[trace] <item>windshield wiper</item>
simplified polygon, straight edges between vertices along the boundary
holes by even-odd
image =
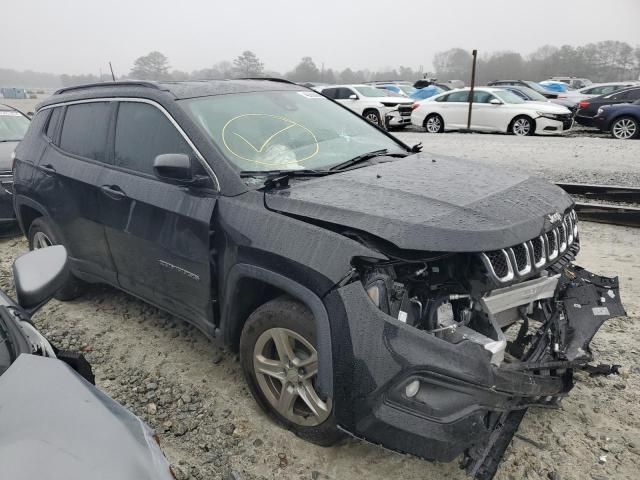
[[[395,157],[404,157],[408,155],[408,153],[399,152],[397,153],[389,153],[388,149],[382,149],[359,155],[351,159],[333,166],[329,170],[333,171],[338,170],[342,170],[352,166],[369,160],[376,157],[386,156]]]
[[[317,177],[327,175],[332,172],[325,170],[300,169],[302,170],[279,170],[257,171],[248,171],[244,170],[239,173],[242,178],[252,177],[251,178],[265,177],[264,183],[265,187],[270,188],[278,186],[284,186],[288,185],[288,180],[292,177]]]
[[[13,140],[11,139],[0,139],[0,143],[9,142],[19,142],[22,140],[18,139]]]

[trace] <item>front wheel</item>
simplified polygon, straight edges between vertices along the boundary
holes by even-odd
[[[380,126],[382,126],[381,118],[379,112],[375,110],[366,110],[363,114],[364,118],[375,125]]]
[[[48,247],[54,245],[61,245],[62,243],[59,238],[54,229],[44,217],[39,217],[34,220],[30,226],[28,233],[29,250],[34,250]],[[70,272],[67,280],[54,296],[57,300],[66,301],[72,300],[83,294],[86,284],[71,274]]]
[[[631,117],[622,117],[614,121],[611,126],[611,134],[614,138],[623,140],[630,139],[637,137],[640,130],[640,126],[637,120]]]
[[[533,135],[535,130],[535,125],[533,121],[530,117],[522,115],[517,117],[512,121],[510,130],[514,135],[519,136],[526,136]]]
[[[331,399],[321,397],[315,388],[318,369],[318,353],[315,347],[316,341],[313,315],[303,304],[289,297],[280,297],[261,306],[250,315],[243,329],[240,342],[240,359],[244,374],[253,396],[266,413],[279,424],[304,439],[323,446],[332,445],[342,437],[336,425]]]

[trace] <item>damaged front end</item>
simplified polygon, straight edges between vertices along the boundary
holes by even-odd
[[[355,367],[342,369],[341,375],[352,380],[353,393],[342,389],[342,394],[358,405],[338,420],[346,429],[370,441],[432,460],[449,461],[464,453],[463,465],[474,478],[491,479],[528,406],[554,407],[573,387],[573,370],[591,361],[590,341],[605,320],[625,314],[619,295],[618,279],[598,276],[570,263],[579,249],[577,219],[571,210],[546,232],[531,241],[492,252],[425,255],[417,252],[388,252],[389,260],[356,259],[352,281],[338,290],[344,306]],[[369,238],[358,238],[365,243],[372,244]]]

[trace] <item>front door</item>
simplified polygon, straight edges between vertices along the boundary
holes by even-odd
[[[124,100],[118,106],[113,137],[113,166],[102,179],[102,201],[101,208],[107,239],[117,271],[119,284],[122,288],[151,302],[209,331],[213,328],[212,287],[212,265],[210,258],[211,221],[217,197],[212,185],[195,188],[181,186],[161,180],[154,175],[153,162],[157,155],[171,153],[184,153],[191,156],[195,168],[202,168],[183,136],[159,108],[151,104]]]

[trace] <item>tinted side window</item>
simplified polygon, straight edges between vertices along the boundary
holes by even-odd
[[[336,99],[336,97],[338,90],[337,88],[330,88],[322,90],[322,94],[323,94],[329,98],[334,99]]]
[[[449,95],[447,101],[450,102],[468,102],[469,95],[470,91],[461,91],[457,92],[454,92]]]
[[[625,99],[631,101],[640,99],[640,89],[633,89],[635,90],[630,90],[626,92],[626,94]]]
[[[349,99],[350,95],[355,95],[354,91],[348,88],[339,88],[337,94],[336,99]]]
[[[56,140],[55,134],[56,130],[62,111],[62,107],[57,107],[53,109],[50,113],[46,130],[46,136],[51,140]]]
[[[473,100],[474,103],[489,103],[492,98],[494,98],[489,92],[483,91],[474,91]]]
[[[143,173],[153,175],[153,163],[156,156],[169,153],[183,153],[191,156],[192,152],[190,148],[176,128],[159,109],[149,104],[128,102],[122,102],[119,106],[115,134],[115,165]]]
[[[84,157],[104,162],[106,158],[106,147],[111,108],[109,102],[90,103],[73,105],[67,107],[60,139],[60,148],[70,153]]]

